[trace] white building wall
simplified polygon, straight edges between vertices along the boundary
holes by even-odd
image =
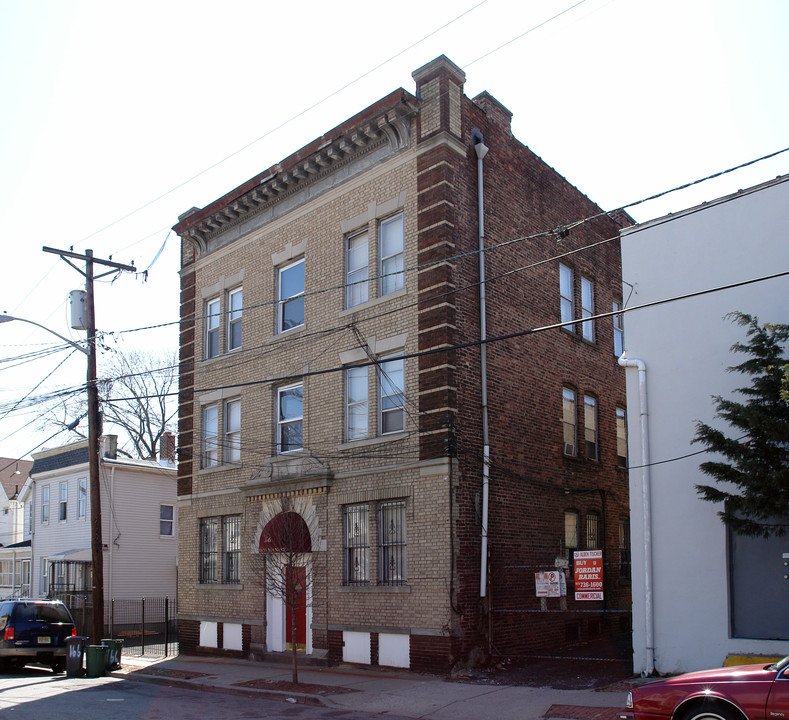
[[[691,444],[697,420],[725,428],[714,416],[713,395],[729,396],[732,389],[748,383],[742,376],[725,371],[744,357],[729,352],[735,342],[745,340],[744,329],[723,316],[736,310],[758,316],[760,322],[789,323],[789,276],[626,313],[625,318],[626,357],[645,360],[647,377],[651,487],[652,583],[655,670],[664,674],[721,665],[730,654],[786,654],[787,643],[730,637],[726,530],[716,513],[719,508],[699,498],[694,485],[712,481],[697,469],[705,457],[697,455],[666,463],[702,449]],[[789,270],[789,178],[783,178],[717,201],[622,231],[623,280],[635,289],[624,288],[626,308]],[[633,591],[634,669],[642,673],[648,665],[646,599],[642,470],[633,469],[630,478]],[[637,465],[640,458],[640,409],[636,369],[627,370],[628,425],[630,465]]]

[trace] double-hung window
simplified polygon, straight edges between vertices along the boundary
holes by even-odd
[[[581,315],[582,321],[581,325],[582,335],[584,339],[590,342],[595,342],[595,321],[591,319],[594,315],[594,284],[592,280],[582,276],[581,281]]]
[[[584,428],[585,450],[585,457],[590,460],[599,460],[598,432],[598,415],[597,402],[594,397],[584,396]]]
[[[404,217],[402,213],[380,223],[379,230],[380,251],[379,274],[380,278],[379,289],[379,295],[383,296],[404,288]]]
[[[224,421],[224,463],[239,463],[241,458],[241,401],[237,399],[226,402],[225,406]]]
[[[343,582],[347,585],[369,584],[369,537],[368,506],[365,504],[344,506],[343,514]]]
[[[405,501],[382,502],[379,506],[379,583],[385,585],[402,584],[406,582],[406,510]]]
[[[47,484],[47,486],[42,486],[41,505],[41,523],[49,523],[50,495],[50,488]]]
[[[300,450],[303,446],[303,389],[302,384],[296,384],[277,389],[277,452],[280,454]]]
[[[578,549],[579,529],[579,513],[574,510],[569,510],[564,512],[564,545],[566,554],[568,561],[568,582],[574,582],[574,551]]]
[[[159,532],[160,536],[171,537],[174,535],[174,506],[167,504],[160,504],[160,516],[159,520],[160,524]]]
[[[573,276],[573,269],[561,263],[559,267],[560,275],[560,318],[562,323],[572,322],[575,318],[573,287],[574,283]],[[574,324],[564,326],[566,330],[575,332],[575,328]]]
[[[203,459],[202,466],[205,468],[217,466],[219,462],[218,445],[218,405],[211,405],[203,408],[203,425],[202,429],[203,451],[202,455]]]
[[[346,369],[346,441],[351,441],[368,437],[368,367],[352,367]]]
[[[242,344],[242,323],[243,293],[242,289],[238,288],[229,292],[227,296],[227,348],[228,352],[241,348]]]
[[[616,435],[617,457],[617,463],[619,467],[627,467],[628,459],[628,451],[626,429],[626,411],[622,408],[616,408]]]
[[[216,298],[205,302],[205,341],[204,339],[205,350],[204,354],[206,359],[217,357],[220,351],[220,299]]]
[[[277,310],[278,314],[277,329],[279,333],[304,325],[305,264],[303,258],[278,269],[278,301]]]
[[[67,520],[68,490],[68,484],[66,480],[59,483],[59,514],[58,518],[61,522]]]
[[[403,431],[405,427],[405,395],[404,358],[383,359],[377,366],[379,378],[378,384],[379,390],[379,434],[384,434]]]
[[[233,516],[200,518],[199,582],[203,584],[236,584],[240,582],[240,515]]]
[[[624,343],[623,318],[621,314],[615,314],[612,316],[613,322],[613,330],[614,352],[615,356],[621,357],[624,351]],[[621,313],[622,307],[620,302],[614,301],[612,304],[612,311],[615,313]]]
[[[346,307],[349,308],[367,302],[369,298],[369,287],[368,283],[369,273],[369,250],[368,233],[364,232],[347,238],[346,243]]]
[[[564,387],[562,393],[562,414],[563,436],[563,454],[574,457],[577,453],[576,448],[576,434],[577,430],[576,409],[576,393],[572,388]]]
[[[87,478],[80,478],[78,482],[78,494],[77,517],[79,519],[85,519],[86,515],[87,497]]]

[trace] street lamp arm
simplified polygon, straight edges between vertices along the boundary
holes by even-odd
[[[38,327],[54,335],[68,344],[86,355],[90,354],[88,350],[77,343],[65,337],[45,326],[33,321],[4,314],[0,315],[0,323],[15,321],[24,322]]]

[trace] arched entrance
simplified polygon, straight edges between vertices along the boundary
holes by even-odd
[[[292,649],[294,643],[298,651],[311,653],[312,647],[310,627],[311,623],[311,562],[312,540],[308,526],[300,514],[291,511],[278,513],[264,527],[259,540],[259,551],[267,555],[266,572],[267,648],[274,652]]]

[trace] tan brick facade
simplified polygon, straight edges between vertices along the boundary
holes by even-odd
[[[575,221],[600,210],[510,136],[506,111],[488,95],[472,102],[462,94],[463,72],[442,57],[416,72],[417,96],[399,90],[211,205],[183,214],[175,228],[183,239],[182,272],[181,408],[179,446],[179,602],[183,648],[246,656],[284,649],[277,629],[282,609],[267,593],[263,575],[274,557],[259,551],[273,504],[284,497],[302,510],[311,535],[306,651],[338,661],[358,650],[369,662],[445,671],[474,648],[505,644],[521,653],[539,627],[553,644],[565,633],[568,617],[534,621],[532,573],[521,568],[555,563],[569,493],[576,508],[604,513],[605,547],[617,547],[611,520],[627,507],[625,478],[615,469],[613,420],[600,414],[601,461],[593,464],[561,457],[561,383],[588,384],[607,411],[624,402],[624,384],[607,344],[588,348],[566,331],[524,340],[540,350],[518,350],[510,340],[491,350],[490,380],[495,490],[492,496],[491,592],[501,611],[512,601],[529,612],[506,618],[479,597],[479,484],[480,452],[478,275],[476,269],[476,160],[470,144],[471,128],[483,129],[500,176],[490,184],[491,225],[497,242]],[[491,290],[490,335],[545,323],[559,312],[556,264],[528,275],[500,280]],[[365,581],[350,582],[344,509],[350,507],[367,509],[368,563]],[[618,243],[577,260],[578,269],[593,273],[601,302],[620,291]],[[367,233],[368,298],[346,308],[347,242]],[[365,437],[348,438],[347,367],[367,375],[367,408],[355,427]],[[494,272],[557,254],[553,238],[523,244],[489,262]],[[394,386],[374,363],[403,355],[404,407],[387,415],[378,402]],[[215,538],[216,559],[201,542],[201,520],[232,517],[241,539],[235,561],[226,552],[232,536]],[[403,265],[389,265],[381,236],[403,220]],[[229,292],[243,290],[240,348],[230,348]],[[288,281],[280,270],[304,267],[303,300],[280,306]],[[607,218],[567,242],[583,244],[617,231]],[[278,435],[301,427],[300,450],[279,453]],[[280,313],[297,312],[303,301],[303,325],[279,333]],[[406,533],[389,549],[382,540],[381,517]],[[301,418],[296,417],[279,389],[301,387]],[[227,417],[240,401],[240,435]],[[378,278],[382,263],[406,272]],[[212,561],[220,575],[200,578]],[[526,196],[513,180],[534,185]],[[536,440],[531,448],[518,445],[525,435]]]

